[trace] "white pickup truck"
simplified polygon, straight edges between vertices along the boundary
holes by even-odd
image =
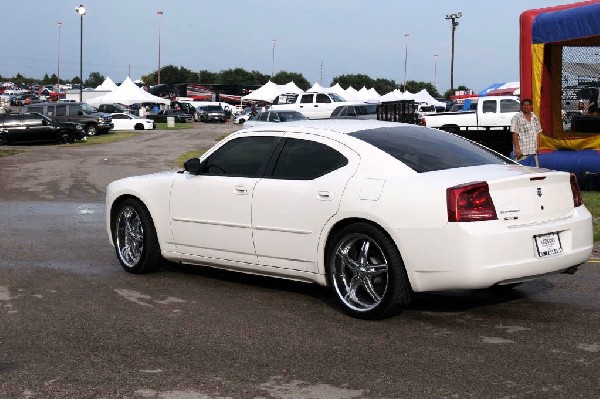
[[[469,100],[472,101],[470,110],[466,111],[434,113],[424,115],[420,121],[423,126],[436,128],[456,134],[478,142],[503,154],[508,156],[512,150],[512,138],[510,130],[512,117],[520,110],[520,102],[516,96],[490,96]]]
[[[309,119],[322,119],[329,118],[334,109],[341,105],[355,105],[361,103],[353,102],[348,102],[340,96],[334,93],[307,92],[302,94],[288,93],[279,95],[274,101],[271,107],[274,110],[292,110],[300,112]]]

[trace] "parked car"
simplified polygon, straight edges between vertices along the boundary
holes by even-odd
[[[187,102],[175,102],[171,104],[179,107],[181,111],[188,114],[192,116],[193,121],[199,121],[199,115],[196,109],[191,103]]]
[[[4,114],[0,114],[0,145],[4,145],[23,142],[46,141],[56,141],[64,144],[71,143],[76,140],[80,140],[85,137],[85,132],[81,124],[69,122],[60,122],[54,121],[38,113],[8,113]]]
[[[583,204],[574,174],[523,166],[464,138],[435,129],[415,125],[369,120],[299,121],[235,131],[198,158],[188,160],[181,171],[126,178],[110,183],[106,193],[106,229],[121,266],[130,273],[145,273],[162,267],[163,260],[230,269],[315,283],[329,287],[341,308],[352,316],[369,319],[391,316],[407,306],[414,292],[501,287],[509,289],[520,282],[556,273],[571,273],[589,258],[593,249],[592,216]]]
[[[156,128],[156,124],[153,120],[139,117],[135,115],[128,113],[111,113],[113,123],[114,125],[113,130],[117,131],[128,130],[151,130]]]
[[[240,112],[242,113],[237,114],[234,119],[234,124],[242,124],[251,118],[252,114],[252,108],[250,107],[246,107]]]
[[[190,123],[194,121],[191,115],[182,111],[169,109],[170,110],[161,110],[156,114],[148,114],[146,118],[154,120],[157,123],[166,123],[168,117],[173,117],[176,123]]]
[[[73,122],[82,124],[87,135],[92,136],[102,133],[108,133],[113,127],[112,119],[110,114],[98,112],[95,108],[84,102],[47,102],[43,103],[37,103],[22,107],[22,112],[37,112],[59,122]]]
[[[347,105],[339,106],[332,111],[331,118],[335,118],[339,119],[344,118],[371,119],[377,119],[377,104],[363,104],[361,105]]]
[[[299,112],[291,110],[274,110],[276,111],[267,110],[259,113],[244,123],[244,128],[249,127],[273,124],[273,123],[292,122],[304,120],[308,120],[305,116]]]
[[[217,122],[224,123],[227,118],[226,114],[222,107],[218,105],[208,105],[202,106],[197,107],[198,112],[200,121],[205,122]]]

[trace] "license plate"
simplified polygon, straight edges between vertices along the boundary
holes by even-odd
[[[534,236],[539,257],[544,257],[557,254],[563,252],[561,244],[558,233],[551,233],[547,234]]]

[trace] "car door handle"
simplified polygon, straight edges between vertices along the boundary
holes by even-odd
[[[327,191],[319,191],[317,197],[320,200],[329,201],[333,199],[333,192]]]
[[[235,186],[234,189],[235,194],[242,195],[246,195],[248,192],[247,188],[245,186],[239,185],[237,186]]]

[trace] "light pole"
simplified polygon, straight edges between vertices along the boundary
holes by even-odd
[[[436,87],[437,75],[437,68],[438,54],[434,54],[434,77],[433,84],[434,88]]]
[[[61,34],[61,30],[62,22],[57,22],[58,28],[58,43],[57,64],[57,85],[58,85],[56,89],[57,92],[60,92],[60,54]]]
[[[272,72],[271,77],[273,80],[274,75],[275,65],[275,51],[276,39],[273,39],[272,42]]]
[[[157,15],[159,19],[158,40],[158,61],[157,80],[157,84],[160,84],[160,80],[161,60],[161,24],[163,12],[163,11],[158,10],[160,11],[157,11]]]
[[[75,10],[80,16],[80,92],[79,101],[82,102],[83,80],[82,64],[83,56],[83,17],[86,13],[86,9],[83,5],[79,5]]]
[[[446,15],[445,20],[451,20],[452,45],[451,56],[451,90],[455,89],[454,88],[454,70],[455,36],[455,32],[456,28],[459,24],[457,19],[462,17],[462,12]]]
[[[407,71],[407,64],[408,44],[408,37],[411,35],[407,33],[404,34],[405,40],[405,48],[404,67],[404,81],[403,88],[406,93]]]

